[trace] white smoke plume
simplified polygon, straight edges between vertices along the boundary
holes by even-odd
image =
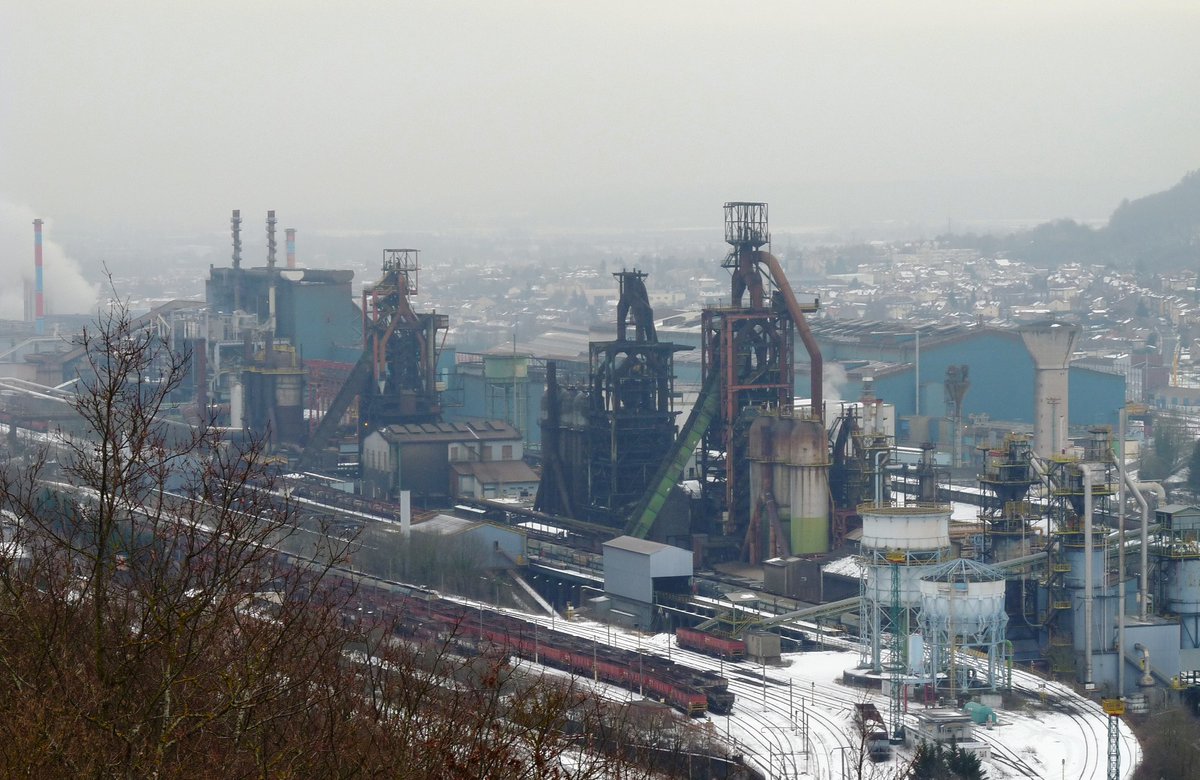
[[[848,381],[847,373],[841,364],[834,362],[825,362],[823,366],[823,375],[824,397],[829,400],[836,400],[849,401],[858,399],[850,399],[846,397]]]
[[[0,272],[3,276],[0,286],[0,319],[19,320],[24,317],[25,289],[32,290],[35,276],[34,263],[34,235],[33,220],[39,216],[31,209],[0,198]],[[97,286],[85,278],[78,262],[68,256],[61,245],[53,240],[53,224],[47,219],[43,227],[43,269],[45,310],[48,315],[61,314],[85,314],[94,311],[97,298]]]

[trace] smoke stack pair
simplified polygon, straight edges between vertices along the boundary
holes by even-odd
[[[240,232],[241,224],[241,217],[240,210],[236,209],[232,211],[231,228],[233,248],[233,269],[240,269],[242,256],[242,245]],[[268,263],[268,268],[274,268],[276,251],[275,232],[276,219],[274,210],[270,210],[267,217]],[[296,268],[295,239],[296,229],[289,228],[285,230],[286,238],[287,268]]]

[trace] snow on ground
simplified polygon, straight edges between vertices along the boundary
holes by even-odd
[[[858,748],[852,717],[857,703],[872,702],[887,719],[889,703],[879,690],[867,690],[841,684],[842,671],[855,667],[860,659],[856,650],[848,649],[785,654],[781,665],[762,665],[751,662],[730,663],[675,647],[669,634],[640,635],[602,623],[523,614],[523,618],[608,645],[652,652],[694,667],[716,671],[724,675],[738,698],[731,716],[709,715],[705,720],[712,731],[725,738],[754,765],[771,778],[838,778],[858,776],[850,770]],[[976,738],[990,746],[992,757],[983,763],[990,779],[1025,778],[1101,780],[1107,776],[1107,719],[1097,703],[1077,695],[1069,687],[1014,669],[1012,686],[1024,695],[1019,708],[997,710],[998,724],[990,728],[977,727]],[[1131,732],[1121,723],[1121,778],[1130,778],[1142,752]],[[913,747],[902,747],[890,761],[867,765],[863,777],[892,778],[911,755]],[[909,702],[905,723],[911,727],[922,704]]]

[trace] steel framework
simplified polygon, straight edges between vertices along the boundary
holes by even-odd
[[[1107,780],[1120,780],[1121,776],[1120,767],[1120,740],[1119,721],[1125,710],[1125,702],[1120,699],[1102,699],[1102,707],[1107,716]]]
[[[742,412],[757,405],[791,409],[794,391],[793,360],[794,324],[784,308],[768,306],[768,278],[758,266],[758,249],[770,241],[766,203],[733,202],[725,204],[725,238],[732,248],[722,265],[731,270],[731,307],[706,309],[702,314],[702,375],[719,377],[717,412],[704,435],[699,460],[702,484],[709,502],[719,508],[723,522],[722,533],[733,538],[742,534],[742,555],[757,547],[750,538],[750,498],[748,444],[749,419]],[[748,294],[748,305],[742,304]]]
[[[1075,671],[1076,654],[1070,651],[1075,644],[1072,592],[1080,586],[1068,583],[1068,577],[1080,583],[1082,572],[1072,572],[1071,560],[1082,561],[1088,542],[1084,525],[1085,477],[1079,463],[1090,463],[1097,471],[1095,483],[1091,487],[1095,517],[1103,516],[1109,499],[1116,494],[1116,477],[1112,451],[1111,429],[1106,426],[1091,428],[1082,459],[1065,455],[1052,456],[1046,464],[1046,479],[1049,486],[1049,518],[1053,537],[1044,584],[1044,607],[1038,622],[1045,632],[1042,645],[1052,671],[1065,674]],[[1091,544],[1094,550],[1104,550],[1106,530],[1100,523],[1094,523]]]
[[[906,638],[918,620],[920,600],[916,582],[922,575],[947,559],[951,553],[950,547],[936,544],[915,544],[907,548],[863,546],[857,558],[864,571],[860,581],[860,668],[867,668],[876,673],[885,672],[884,646],[899,637]],[[949,506],[941,504],[915,504],[883,506],[872,503],[860,507],[859,515],[866,511],[880,512],[893,517],[901,525],[907,515],[945,514],[947,524],[950,516]],[[892,576],[900,576],[899,591],[894,593],[892,586]],[[898,602],[900,607],[899,611],[892,609]]]
[[[793,329],[791,320],[786,314],[766,309],[755,311],[738,309],[706,309],[702,315],[702,369],[705,376],[715,373],[719,376],[719,395],[717,412],[704,437],[699,456],[701,477],[706,496],[724,513],[723,533],[730,536],[743,535],[743,553],[752,546],[749,534],[750,500],[748,434],[752,413],[745,413],[756,406],[768,406],[791,410],[793,398]]]
[[[589,519],[602,523],[625,522],[630,509],[642,498],[651,479],[670,450],[675,432],[673,354],[689,347],[658,342],[645,282],[646,274],[635,269],[613,273],[619,285],[617,340],[589,344],[588,449]]]
[[[440,339],[448,328],[448,316],[434,313],[416,313],[408,298],[418,292],[419,252],[414,249],[385,249],[381,280],[363,289],[362,298],[364,345],[369,363],[369,379],[362,390],[360,402],[360,438],[370,431],[389,424],[434,422],[440,418],[441,408],[436,378],[437,360],[441,346]]]

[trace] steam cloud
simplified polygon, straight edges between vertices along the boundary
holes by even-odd
[[[0,285],[0,319],[19,320],[24,317],[24,291],[27,283],[32,290],[34,278],[34,241],[33,220],[38,216],[33,210],[0,198],[0,271],[3,275],[3,281]],[[97,298],[96,286],[85,279],[78,263],[67,255],[61,246],[51,239],[52,226],[48,221],[43,227],[43,252],[45,299],[46,314],[76,314],[93,312]]]
[[[824,395],[827,400],[857,400],[846,398],[848,379],[847,373],[841,365],[835,362],[826,362],[823,366],[823,375]]]

